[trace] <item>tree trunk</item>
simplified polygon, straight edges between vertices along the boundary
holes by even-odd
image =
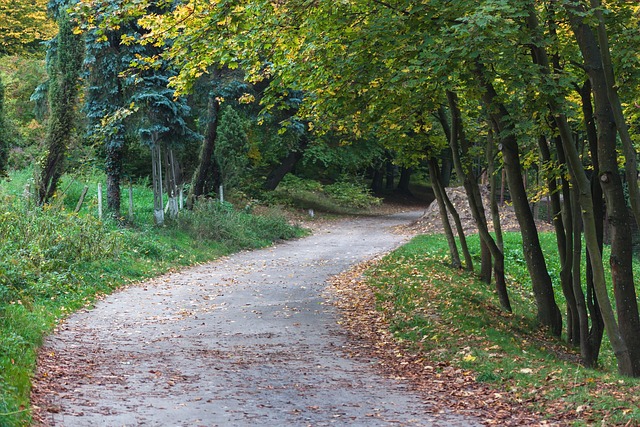
[[[152,181],[154,201],[154,220],[157,226],[162,226],[164,223],[164,214],[163,191],[162,168],[162,163],[161,148],[155,137],[154,139],[154,143],[151,148],[152,162]]]
[[[574,292],[573,279],[574,254],[572,205],[566,191],[564,195],[564,209],[563,213],[555,176],[547,176],[547,186],[551,201],[553,222],[561,267],[560,277],[562,290],[567,304],[567,338],[569,343],[576,345],[581,341],[578,318],[576,297]],[[538,143],[543,164],[552,164],[551,153],[545,136],[539,136]],[[558,151],[562,149],[561,143],[556,142],[556,147]],[[558,158],[563,158],[560,152]],[[569,189],[567,184],[563,189]],[[560,165],[564,163],[559,160]]]
[[[521,231],[523,242],[523,252],[531,279],[538,312],[537,317],[541,324],[548,328],[553,335],[559,336],[562,331],[562,316],[556,303],[551,280],[541,248],[537,231],[533,216],[529,207],[527,196],[523,183],[523,177],[520,162],[519,151],[512,120],[505,106],[498,99],[497,94],[492,84],[485,75],[484,65],[478,63],[474,71],[485,90],[483,94],[483,100],[489,110],[493,129],[500,138],[500,149],[503,155],[503,161],[511,198]]]
[[[595,227],[598,244],[598,249],[601,254],[603,249],[604,213],[605,210],[602,189],[597,179],[599,172],[597,148],[597,131],[593,114],[593,110],[591,98],[591,85],[588,79],[579,91],[582,101],[582,108],[592,164],[593,170],[591,176],[590,183],[594,213]],[[586,271],[587,305],[591,322],[591,326],[588,337],[589,344],[591,348],[590,355],[593,359],[593,365],[596,366],[601,346],[604,330],[604,322],[597,299],[594,286],[594,278],[593,271],[589,254],[589,248],[587,247]]]
[[[452,266],[455,268],[461,268],[462,266],[459,254],[447,212],[446,204],[444,200],[444,191],[439,180],[437,163],[434,158],[430,158],[428,162],[429,171],[432,185],[438,206],[444,231],[449,247]]]
[[[6,118],[4,106],[5,97],[4,84],[0,75],[0,177],[2,177],[5,173],[7,165],[7,161],[9,149],[8,132],[6,125]]]
[[[399,180],[398,185],[396,190],[402,194],[408,196],[412,196],[409,186],[410,182],[410,178],[413,172],[412,168],[408,167],[401,167],[401,174]]]
[[[168,197],[168,213],[170,218],[173,219],[177,218],[179,210],[178,203],[179,192],[178,165],[172,149],[167,148],[164,151],[163,155],[165,167],[165,184]]]
[[[370,189],[374,195],[379,195],[383,194],[384,181],[384,177],[382,172],[380,168],[373,166],[372,169],[372,179]]]
[[[449,147],[442,150],[441,157],[441,163],[440,174],[442,182],[443,187],[445,188],[449,187],[453,168],[453,162],[451,150]]]
[[[302,159],[305,150],[309,143],[309,139],[306,133],[300,136],[299,144],[297,149],[292,151],[281,161],[280,165],[273,170],[269,174],[263,186],[264,189],[268,191],[272,191],[276,189],[279,184],[286,174],[292,171],[297,162]]]
[[[119,219],[121,216],[121,190],[120,186],[122,177],[122,165],[124,148],[123,144],[111,144],[106,147],[107,155],[106,165],[107,191],[107,209],[115,219]]]
[[[465,261],[465,269],[471,272],[475,271],[474,270],[472,257],[469,250],[465,234],[464,233],[464,229],[461,222],[460,217],[455,207],[448,196],[446,192],[446,188],[442,186],[444,200],[447,208],[449,212],[454,220],[458,236]]]
[[[492,221],[494,228],[495,240],[498,247],[503,254],[504,250],[504,247],[502,230],[497,199],[497,186],[498,188],[495,166],[495,150],[493,136],[493,132],[489,129],[486,147],[487,161],[488,166],[487,169],[487,173],[489,178],[490,192],[490,209],[492,217]]]
[[[220,183],[220,176],[217,164],[212,158],[215,147],[220,110],[220,103],[215,96],[210,96],[208,103],[207,116],[208,121],[198,166],[195,171],[193,176],[190,190],[187,199],[187,206],[190,210],[198,198],[204,195],[209,191],[215,190]]]

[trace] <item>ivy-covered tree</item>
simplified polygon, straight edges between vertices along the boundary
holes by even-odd
[[[8,155],[9,145],[9,135],[6,121],[5,117],[4,104],[4,86],[0,79],[0,176],[5,173],[6,167],[6,163]]]
[[[50,115],[48,121],[46,141],[46,154],[42,162],[39,177],[37,181],[38,191],[38,201],[41,205],[47,203],[55,193],[59,179],[63,172],[63,163],[76,123],[76,116],[79,88],[79,80],[83,55],[83,41],[81,36],[75,33],[74,25],[65,9],[66,5],[52,4],[51,13],[57,20],[59,29],[58,35],[50,42],[47,57],[47,67],[49,74],[49,95]]]

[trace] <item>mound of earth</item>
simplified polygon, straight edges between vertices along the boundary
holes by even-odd
[[[450,187],[445,190],[448,196],[459,215],[466,236],[467,235],[477,233],[477,228],[470,209],[467,196],[463,187]],[[428,234],[443,233],[444,231],[440,213],[437,202],[433,201],[429,206],[421,218],[407,228],[418,233]],[[513,206],[504,203],[499,209],[501,227],[503,231],[521,231],[517,220]],[[493,231],[493,224],[491,220],[489,192],[485,187],[481,187],[481,193],[490,231]],[[553,231],[553,225],[545,221],[537,221],[538,231]],[[450,222],[455,234],[455,224],[450,213],[449,216]]]

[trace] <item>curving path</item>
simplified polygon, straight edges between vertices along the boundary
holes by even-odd
[[[432,413],[419,394],[412,392],[408,384],[379,376],[374,363],[348,358],[342,349],[349,344],[336,323],[336,312],[322,295],[327,279],[354,264],[396,247],[407,239],[390,228],[417,219],[419,212],[344,221],[317,231],[311,237],[282,243],[267,249],[237,254],[213,263],[175,273],[123,290],[98,303],[94,309],[74,315],[45,343],[32,397],[42,426],[329,426],[481,426],[478,419],[449,413]]]

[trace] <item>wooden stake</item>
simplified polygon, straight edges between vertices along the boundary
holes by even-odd
[[[77,204],[74,210],[75,213],[78,213],[80,210],[82,206],[87,193],[89,189],[89,186],[86,185],[84,186]]]

